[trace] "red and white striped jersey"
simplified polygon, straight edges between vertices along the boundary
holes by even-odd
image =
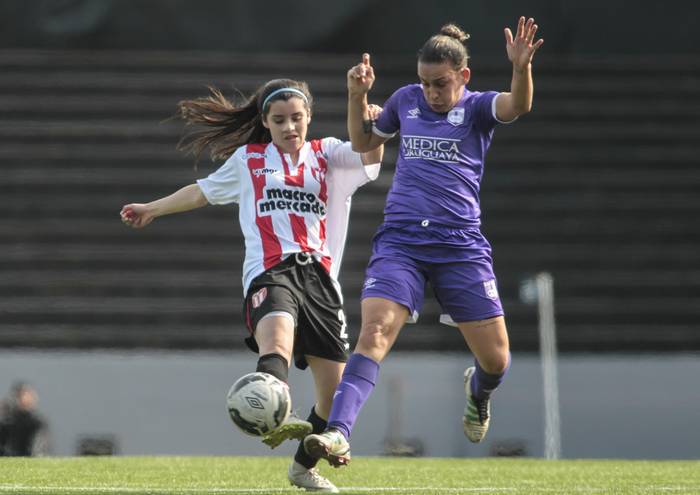
[[[350,143],[329,137],[304,143],[296,166],[292,165],[289,155],[282,153],[275,144],[249,144],[238,148],[219,169],[197,183],[210,204],[239,203],[239,221],[245,240],[246,253],[243,269],[244,295],[253,279],[291,254],[302,252],[312,253],[322,264],[336,283],[345,243],[352,195],[358,187],[378,176],[379,164],[363,166],[360,154],[352,151]]]

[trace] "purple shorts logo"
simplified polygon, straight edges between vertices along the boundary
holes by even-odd
[[[365,280],[363,288],[366,289],[374,287],[374,283],[375,284],[377,280],[374,278],[369,278]]]
[[[496,280],[492,279],[483,283],[486,295],[489,299],[493,300],[497,300],[499,296],[498,295],[498,291],[496,285]]]

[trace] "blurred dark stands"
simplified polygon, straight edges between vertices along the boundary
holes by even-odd
[[[235,208],[213,207],[162,219],[140,232],[123,227],[117,214],[124,203],[148,201],[167,194],[217,168],[206,158],[193,170],[193,160],[174,151],[182,127],[170,120],[178,100],[205,95],[207,85],[216,85],[231,97],[234,86],[247,94],[268,79],[286,76],[307,79],[317,100],[311,135],[345,137],[345,71],[356,61],[350,56],[286,54],[276,56],[186,52],[0,51],[0,204],[0,346],[219,348],[239,347],[246,332],[241,322],[241,270],[243,247]],[[514,350],[537,349],[536,310],[518,301],[518,287],[522,278],[545,269],[554,275],[560,349],[567,351],[700,350],[700,166],[700,60],[697,56],[657,58],[652,65],[643,57],[559,58],[543,53],[534,67],[536,89],[534,111],[512,126],[498,127],[488,159],[482,191],[484,231],[494,246],[494,258]],[[361,190],[354,198],[350,233],[341,275],[352,336],[359,328],[359,294],[373,232],[381,220],[384,197],[391,180],[397,140],[388,149],[381,179]],[[405,327],[397,349],[463,349],[458,332],[437,323],[439,309],[432,298],[427,301],[418,325]],[[414,80],[414,59],[373,55],[378,80],[372,101],[381,104],[391,91]],[[501,56],[473,63],[472,89],[508,89],[511,69]]]

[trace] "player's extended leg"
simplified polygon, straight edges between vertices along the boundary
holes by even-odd
[[[313,457],[326,459],[330,464],[337,467],[348,463],[350,458],[350,447],[348,441],[359,412],[374,388],[379,370],[379,364],[390,350],[409,315],[408,308],[390,300],[376,297],[368,297],[362,300],[362,325],[358,342],[354,352],[349,359],[334,398],[328,422],[328,430],[321,434],[308,435],[304,441],[305,450]]]
[[[294,341],[294,320],[291,315],[279,313],[275,315],[263,317],[256,326],[255,339],[259,348],[259,358],[256,371],[268,373],[274,376],[286,384],[288,380],[288,371],[292,356]],[[311,432],[312,428],[311,424],[294,416],[290,415],[282,425],[262,438],[262,442],[274,449],[286,439],[302,439]]]
[[[475,358],[475,366],[467,368],[464,375],[465,391],[467,398],[463,419],[464,433],[473,442],[480,442],[488,432],[490,411],[490,396],[502,381],[510,365],[509,341],[505,321],[502,315],[480,321],[464,322],[458,324],[460,330]]]
[[[316,401],[307,420],[313,427],[313,434],[323,433],[327,426],[327,419],[330,411],[334,393],[341,379],[345,363],[334,361],[313,356],[305,355],[306,359],[312,371],[315,383]],[[318,459],[310,456],[303,447],[301,442],[288,471],[288,479],[292,485],[311,491],[326,493],[337,493],[338,489],[334,484],[320,474],[316,467]]]

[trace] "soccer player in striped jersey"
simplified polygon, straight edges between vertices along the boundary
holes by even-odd
[[[349,359],[335,396],[326,432],[307,436],[304,443],[308,452],[337,466],[349,462],[350,453],[349,438],[360,409],[374,388],[381,362],[390,350],[404,324],[418,316],[423,300],[425,283],[430,282],[443,311],[441,321],[458,327],[476,360],[464,373],[466,403],[463,419],[463,432],[473,442],[481,442],[489,426],[490,396],[501,382],[510,364],[509,341],[492,265],[490,245],[480,231],[479,190],[487,151],[497,124],[511,122],[531,109],[533,90],[530,62],[543,40],[534,41],[537,26],[532,19],[520,18],[515,36],[507,27],[505,33],[507,54],[512,66],[511,92],[474,92],[467,88],[470,76],[464,42],[469,37],[454,24],[448,24],[426,42],[419,53],[417,68],[420,83],[402,87],[389,98],[374,126],[369,122],[367,96],[375,79],[368,55],[348,72],[349,105],[348,124],[353,149],[364,152],[375,149],[397,133],[400,139],[396,171],[384,211],[384,220],[374,239],[373,254],[368,266],[362,297],[362,326],[357,346]]]
[[[214,204],[239,203],[239,221],[245,240],[245,260],[243,265],[244,315],[250,334],[245,343],[259,355],[256,371],[267,372],[286,383],[292,357],[299,369],[310,367],[314,378],[317,399],[306,422],[292,416],[286,423],[262,439],[273,448],[285,440],[324,431],[334,392],[341,378],[349,348],[340,287],[337,279],[345,242],[352,194],[360,186],[377,177],[383,152],[382,146],[365,153],[353,152],[351,144],[331,137],[307,142],[306,137],[312,113],[312,97],[305,83],[287,79],[272,80],[259,88],[246,103],[236,107],[215,89],[209,97],[180,102],[180,114],[187,123],[204,126],[204,130],[187,134],[180,143],[180,149],[199,155],[208,147],[213,157],[227,160],[218,170],[168,196],[149,203],[133,203],[123,206],[120,216],[125,225],[141,229],[158,217]],[[338,489],[315,469],[317,459],[310,457],[300,444],[288,471],[288,478],[293,485],[309,490],[335,493]]]

